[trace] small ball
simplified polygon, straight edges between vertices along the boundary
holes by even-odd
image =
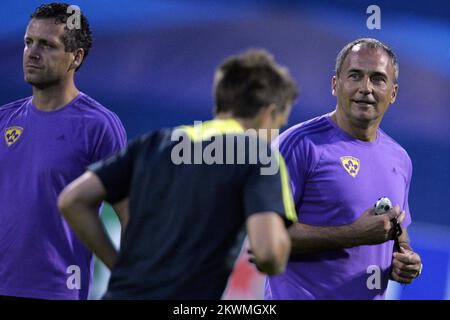
[[[374,206],[376,215],[377,214],[382,214],[388,211],[392,208],[392,204],[389,198],[385,197],[380,197],[376,202]]]

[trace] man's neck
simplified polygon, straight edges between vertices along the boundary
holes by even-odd
[[[331,120],[339,127],[348,134],[353,137],[360,140],[369,142],[373,142],[376,140],[378,127],[379,127],[379,123],[368,124],[359,126],[351,124],[347,119],[345,119],[343,114],[337,110],[334,110],[330,115]]]
[[[69,103],[78,96],[79,92],[73,82],[68,84],[60,84],[42,89],[33,86],[33,103],[39,110],[47,112],[55,111],[63,107]]]

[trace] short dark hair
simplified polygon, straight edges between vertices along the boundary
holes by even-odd
[[[380,41],[372,38],[360,38],[349,43],[345,45],[343,49],[339,52],[336,58],[335,70],[337,77],[340,74],[342,67],[344,61],[348,54],[355,45],[362,44],[367,46],[372,49],[383,49],[388,55],[391,61],[394,71],[395,84],[398,80],[399,68],[397,55],[395,54],[391,48]]]
[[[298,94],[297,86],[287,69],[277,64],[274,60],[272,55],[265,50],[261,49],[251,49],[239,55],[229,57],[220,65],[215,74],[214,93],[216,113],[225,112],[231,112],[233,116],[245,118],[250,118],[255,116],[258,112],[260,108],[275,104],[280,113],[290,104],[294,102]]]
[[[64,33],[62,37],[62,41],[66,52],[73,52],[81,47],[84,51],[84,58],[86,58],[92,45],[92,34],[89,23],[86,17],[81,12],[80,17],[80,28],[69,29],[66,25],[64,29]],[[43,4],[34,11],[30,17],[30,19],[49,19],[53,18],[55,20],[55,24],[60,24],[58,23],[66,24],[69,17],[73,14],[67,12],[70,4],[57,2],[59,3],[53,3]],[[81,65],[75,70],[77,71],[81,66]]]

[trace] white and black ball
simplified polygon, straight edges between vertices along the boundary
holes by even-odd
[[[388,211],[392,208],[392,204],[389,198],[387,197],[380,197],[376,202],[374,206],[375,212],[377,214],[382,214]]]

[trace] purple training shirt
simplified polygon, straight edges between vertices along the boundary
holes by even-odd
[[[383,196],[389,197],[394,205],[398,204],[407,213],[402,227],[407,227],[411,221],[408,203],[408,195],[412,172],[411,160],[405,150],[379,128],[375,142],[366,142],[353,138],[342,130],[330,119],[328,114],[291,127],[278,138],[279,148],[286,161],[291,180],[291,184],[298,217],[300,223],[317,226],[337,226],[351,224],[359,218],[365,210],[373,206],[377,199]],[[379,245],[368,245],[333,251],[299,255],[290,261],[285,272],[277,276],[270,277],[266,280],[265,299],[384,299],[392,260],[393,240]]]
[[[87,166],[116,152],[126,145],[126,133],[120,121],[116,115],[85,94],[80,93],[72,102],[60,109],[53,112],[44,112],[37,109],[32,103],[31,97],[11,103],[0,108],[0,128],[1,132],[0,153],[0,295],[46,299],[87,299],[92,281],[93,265],[92,255],[77,238],[57,209],[57,197],[64,187],[84,172]]]

